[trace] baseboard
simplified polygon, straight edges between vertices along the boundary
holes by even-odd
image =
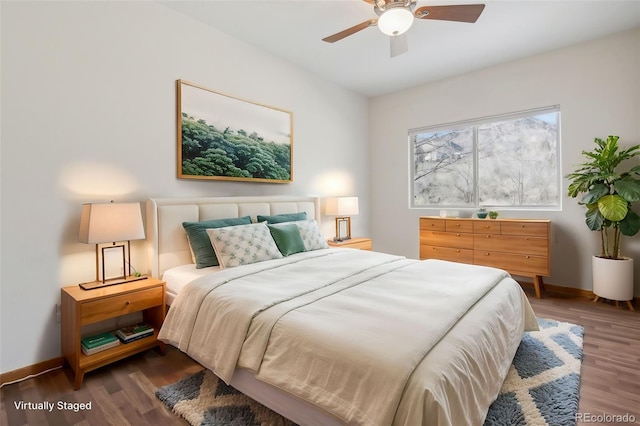
[[[0,387],[5,384],[24,379],[30,376],[39,374],[52,369],[62,367],[64,363],[64,358],[61,357],[56,358],[44,361],[38,363],[5,373],[0,373]]]
[[[544,283],[544,287],[546,292],[556,293],[570,296],[579,297],[593,298],[594,296],[593,291],[583,289],[568,287],[559,286],[546,283]],[[518,281],[522,287],[529,289],[529,288],[533,289],[534,287],[533,282],[522,281]]]
[[[578,297],[582,297],[592,299],[595,297],[594,293],[590,290],[581,289],[579,288],[567,287],[555,285],[544,283],[545,292],[552,293],[561,294],[567,296]],[[518,281],[522,287],[529,289],[534,289],[534,286],[532,282],[522,281]],[[636,306],[640,303],[640,297],[634,297],[634,299]]]

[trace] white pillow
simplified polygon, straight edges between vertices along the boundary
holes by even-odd
[[[304,220],[302,221],[297,221],[289,222],[297,225],[300,231],[300,234],[305,246],[305,251],[309,251],[328,248],[328,244],[319,227],[315,220]]]
[[[206,230],[221,266],[225,268],[254,263],[266,260],[283,258],[266,224],[264,223],[257,223],[255,224],[239,225],[227,227],[208,229]]]

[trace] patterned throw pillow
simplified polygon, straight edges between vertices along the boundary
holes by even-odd
[[[309,251],[328,248],[327,242],[315,220],[308,220],[304,221],[296,221],[290,223],[296,224],[300,230],[300,234],[305,246],[305,251]]]
[[[226,268],[273,259],[283,258],[266,224],[262,223],[243,225],[213,229],[206,229],[221,267]]]

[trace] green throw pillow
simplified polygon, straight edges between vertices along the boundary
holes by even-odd
[[[267,216],[257,215],[257,222],[262,222],[266,221],[269,224],[273,224],[287,222],[296,221],[307,220],[307,212],[301,212],[299,213],[282,214]]]
[[[305,251],[305,245],[301,237],[299,229],[295,224],[279,224],[275,225],[268,225],[271,234],[279,250],[283,256],[289,256],[289,255]]]
[[[210,220],[198,222],[183,222],[182,224],[187,234],[189,243],[196,262],[196,268],[199,269],[212,266],[218,266],[219,263],[208,235],[205,229],[218,228],[240,225],[251,224],[251,220],[250,215],[238,218],[233,218]]]

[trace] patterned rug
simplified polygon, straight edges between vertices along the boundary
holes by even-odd
[[[578,408],[583,328],[573,324],[542,319],[538,319],[541,331],[525,333],[499,396],[489,409],[485,426],[512,426],[541,425],[565,426],[577,424],[575,419]],[[195,426],[251,426],[255,425],[272,426],[290,426],[292,423],[224,383],[206,369],[157,390],[155,395],[177,414]]]
[[[510,369],[496,401],[491,405],[484,426],[511,425],[515,426],[534,425],[543,425],[564,426],[575,425],[579,398],[580,372],[583,354],[583,327],[573,324],[560,322],[552,320],[538,319],[540,331],[525,333],[517,351]]]

